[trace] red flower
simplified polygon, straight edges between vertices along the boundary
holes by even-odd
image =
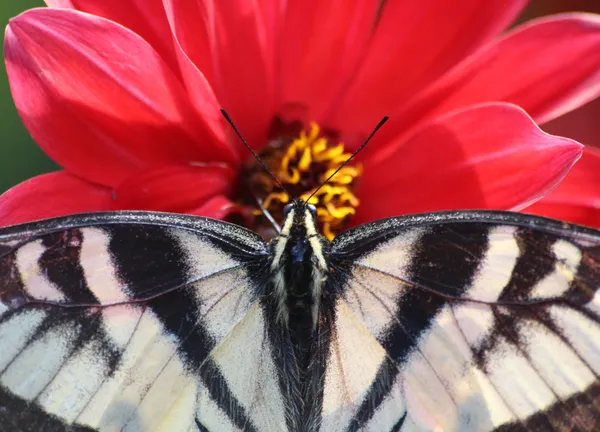
[[[0,196],[0,225],[78,212],[121,209],[149,209],[225,217],[236,199],[234,185],[249,154],[220,116],[219,107],[225,108],[254,149],[263,149],[280,129],[273,128],[274,120],[314,122],[345,143],[347,152],[355,149],[384,114],[392,117],[359,157],[364,169],[356,194],[361,201],[352,223],[405,213],[462,208],[522,209],[551,192],[580,156],[583,147],[575,141],[545,134],[537,126],[573,109],[600,95],[600,17],[587,14],[561,15],[529,23],[498,38],[527,2],[523,0],[465,0],[459,9],[442,0],[419,2],[364,0],[342,1],[302,0],[222,1],[132,0],[46,0],[52,8],[30,10],[11,20],[5,35],[5,59],[16,107],[33,138],[65,170],[32,178]],[[592,224],[600,221],[596,204],[600,197],[599,158],[588,153],[560,188],[533,207],[534,211]]]

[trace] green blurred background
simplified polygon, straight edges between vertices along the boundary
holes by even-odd
[[[21,122],[12,101],[4,64],[0,68],[0,193],[21,181],[40,173],[56,170],[60,168],[46,157],[31,139]],[[545,127],[546,131],[565,134],[564,123],[569,123],[571,118],[576,118],[575,127],[570,127],[568,136],[583,142],[593,139],[600,135],[597,131],[598,118],[597,114],[600,113],[600,100],[586,108],[586,114],[582,115],[578,113],[565,116],[559,120]],[[534,17],[562,11],[574,10],[600,12],[600,0],[533,0],[522,15],[519,21],[523,21]],[[10,18],[29,8],[44,6],[43,1],[31,0],[0,0],[0,23],[4,29]]]

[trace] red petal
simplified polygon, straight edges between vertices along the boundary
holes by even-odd
[[[441,81],[425,96],[409,109],[410,115],[402,115],[401,123],[395,125],[395,132],[411,128],[418,122],[424,122],[455,109],[486,101],[504,101],[520,105],[540,124],[586,103],[600,94],[600,16],[589,14],[570,14],[533,21],[517,29],[501,40],[475,55]],[[393,117],[401,118],[400,113]]]
[[[600,151],[586,147],[581,158],[557,188],[538,202],[524,210],[523,212],[545,216],[589,226],[600,227]]]
[[[74,9],[102,17],[116,22],[134,31],[152,45],[165,61],[177,72],[178,68],[170,30],[161,0],[46,0],[46,4],[51,7]]]
[[[69,171],[79,176],[104,185],[117,185],[133,171],[159,164],[186,164],[193,161],[236,160],[236,154],[224,141],[221,123],[195,113],[183,88],[157,53],[136,34],[110,21],[68,9],[32,9],[12,20],[7,29],[5,39],[5,52],[8,74],[15,102],[27,129],[47,154]],[[218,105],[213,98],[212,105],[213,118],[218,118]]]
[[[383,6],[382,14],[365,57],[361,59],[359,71],[353,75],[353,80],[331,107],[332,123],[339,129],[366,132],[384,115],[392,113],[441,76],[466,56],[473,52],[507,27],[526,4],[527,0],[463,0],[457,8],[456,3],[443,0],[430,0],[425,2],[405,1],[389,1]],[[333,68],[329,73],[339,75]]]
[[[266,37],[270,34],[266,29],[260,5],[257,1],[237,0],[225,1],[215,0],[177,2],[173,0],[164,0],[165,8],[180,51],[179,58],[187,87],[194,89],[197,81],[207,78],[215,92],[222,107],[227,111],[249,143],[256,146],[263,142],[273,116],[273,94],[274,90],[273,63],[273,42]],[[196,68],[191,68],[188,62],[193,64]],[[241,144],[236,138],[236,145]]]
[[[221,195],[218,195],[211,198],[198,208],[188,211],[187,213],[199,216],[209,217],[216,219],[225,219],[229,215],[240,211],[240,209],[226,197]]]
[[[38,176],[28,180],[12,188],[0,196],[0,226],[4,226],[53,217],[77,213],[107,210],[111,209],[111,197],[110,190],[82,180],[63,171]]]
[[[231,190],[235,177],[235,173],[230,167],[223,165],[208,165],[206,166],[166,166],[142,171],[133,175],[115,188],[113,197],[115,209],[128,209],[155,210],[175,212],[186,212],[190,209],[203,205],[209,198],[221,194],[228,194]]]
[[[278,105],[291,104],[299,104],[310,108],[309,116],[311,120],[319,120],[318,115],[331,105],[333,100],[338,100],[342,89],[353,74],[367,47],[379,5],[371,0],[336,0],[332,1],[312,0],[290,0],[287,4],[284,19],[280,29],[281,33],[279,47],[279,72],[280,76]],[[404,5],[412,2],[394,2]]]
[[[392,155],[388,155],[375,166],[372,162],[366,166],[360,196],[362,202],[359,208],[359,222],[400,214],[453,209],[520,209],[539,199],[554,188],[580,156],[583,146],[569,139],[549,135],[541,131],[521,108],[501,102],[476,106],[449,114],[425,126],[402,145]]]

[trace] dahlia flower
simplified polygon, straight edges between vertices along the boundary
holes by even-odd
[[[16,107],[33,138],[64,170],[26,180],[0,197],[0,225],[79,212],[127,209],[174,211],[220,218],[236,213],[242,222],[257,229],[264,225],[257,204],[276,214],[292,195],[306,197],[358,147],[384,114],[391,118],[363,151],[312,198],[328,236],[354,224],[392,215],[448,209],[481,208],[523,210],[599,225],[600,156],[571,139],[545,134],[538,126],[594,99],[600,92],[600,17],[589,14],[565,14],[534,20],[503,34],[527,2],[523,0],[464,0],[459,9],[447,1],[308,0],[214,1],[142,0],[46,0],[49,8],[31,9],[11,20],[5,34],[5,61]],[[289,192],[279,191],[220,115],[220,108],[227,110],[239,130]],[[575,165],[566,180],[550,193]]]

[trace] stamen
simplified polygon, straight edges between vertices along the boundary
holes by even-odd
[[[281,203],[286,204],[290,201],[288,194],[284,192],[275,192],[270,194],[269,194],[263,202],[263,205],[265,209],[270,209],[268,208],[272,206],[272,201],[276,200],[280,202]]]
[[[308,131],[301,130],[295,138],[286,140],[274,140],[259,156],[266,166],[282,184],[291,196],[277,189],[274,180],[262,172],[262,168],[256,165],[249,167],[248,183],[251,193],[263,199],[263,206],[280,224],[284,205],[288,203],[292,197],[298,197],[317,207],[317,217],[323,233],[330,240],[345,227],[351,216],[355,214],[359,201],[353,192],[356,179],[362,174],[362,167],[358,165],[344,167],[312,197],[313,192],[350,157],[351,153],[345,152],[343,143],[331,144],[326,137],[322,136],[320,127],[315,123],[311,123]],[[251,213],[260,218],[261,211],[257,209]]]

